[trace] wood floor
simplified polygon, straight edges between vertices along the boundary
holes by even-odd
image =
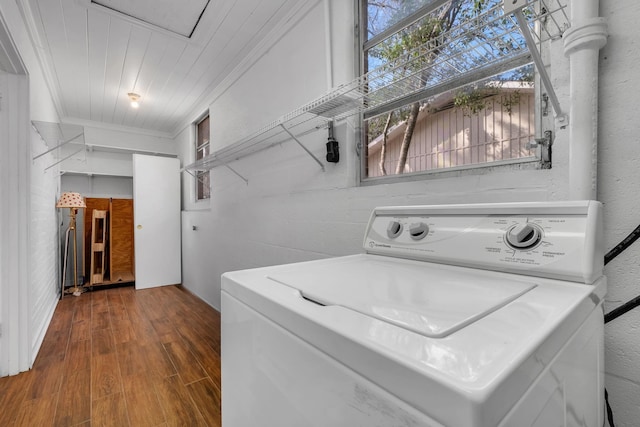
[[[0,426],[220,426],[220,318],[218,312],[179,286],[165,287],[135,291],[133,287],[97,290],[77,297],[67,296],[59,303],[39,354],[31,371],[11,377],[0,378]]]

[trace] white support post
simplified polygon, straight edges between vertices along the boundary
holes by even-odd
[[[0,347],[0,376],[16,374],[29,369],[31,364],[31,325],[29,265],[30,180],[29,103],[28,81],[26,75],[0,73],[0,90],[2,94],[3,107],[0,116],[0,197],[3,201],[0,210],[0,305],[0,321],[2,325],[2,333]]]
[[[565,56],[570,60],[570,119],[569,129],[570,147],[569,170],[569,196],[570,200],[597,199],[597,131],[598,89],[598,52],[606,44],[607,30],[606,21],[598,16],[599,0],[573,0],[571,6],[571,27],[563,36]]]

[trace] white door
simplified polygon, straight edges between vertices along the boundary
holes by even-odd
[[[134,228],[135,244],[135,279],[136,289],[140,289],[181,283],[181,251],[180,176],[178,159],[134,154],[133,159]]]

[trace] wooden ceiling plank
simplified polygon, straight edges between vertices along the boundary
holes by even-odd
[[[209,105],[235,81],[258,61],[271,46],[293,27],[304,16],[312,9],[318,7],[319,2],[309,3],[292,0],[283,0],[279,13],[272,16],[273,22],[271,26],[267,25],[264,34],[257,33],[253,43],[248,44],[248,51],[237,57],[241,59],[236,64],[232,59],[228,62],[218,61],[213,63],[210,72],[215,78],[205,79],[208,86],[204,88],[198,88],[200,95],[186,115],[189,119],[198,116],[203,108]],[[178,133],[182,128],[175,128],[172,133]],[[179,126],[184,126],[186,120],[182,119]],[[219,71],[222,66],[223,71]]]
[[[193,82],[199,82],[203,75],[210,75],[210,66],[213,61],[220,61],[220,58],[226,58],[225,53],[225,49],[231,40],[233,40],[236,34],[239,22],[243,22],[246,18],[245,17],[251,15],[255,7],[255,3],[243,2],[235,2],[226,15],[210,41],[204,48],[183,80],[180,85],[178,91],[181,95],[177,102],[172,103],[168,112],[170,118],[181,116],[187,113],[193,104],[188,104],[192,92],[194,88]]]
[[[176,41],[169,37],[159,33],[153,33],[150,40],[142,62],[140,68],[136,83],[136,93],[141,95],[140,108],[136,109],[129,108],[125,114],[124,125],[134,127],[137,121],[141,121],[143,116],[154,110],[156,105],[149,92],[149,87],[156,76],[163,73],[160,64],[171,42]],[[160,94],[159,99],[163,98]]]
[[[90,91],[88,59],[88,47],[87,12],[86,8],[78,8],[76,0],[61,0],[64,17],[64,22],[67,34],[67,49],[73,55],[71,67],[67,71],[72,79],[71,85],[65,92],[75,97],[76,101],[75,103],[76,107],[75,111],[69,111],[69,114],[78,118],[88,120],[90,108]]]
[[[225,1],[219,1],[214,4],[210,4],[201,19],[201,23],[194,34],[194,38],[198,43],[199,49],[189,62],[185,62],[181,61],[172,76],[170,83],[167,88],[171,92],[170,100],[155,121],[154,126],[160,123],[161,117],[164,123],[168,121],[172,122],[176,120],[175,110],[175,106],[182,104],[186,95],[184,88],[192,81],[190,75],[195,64],[205,55],[211,55],[209,51],[210,47],[216,44],[217,37],[221,34],[221,29],[225,24],[229,22],[229,16],[233,11],[238,9],[238,4],[242,4],[246,8],[251,6],[243,2]],[[216,60],[225,61],[224,57],[217,57]]]
[[[203,49],[209,44],[235,2],[226,0],[212,0],[205,11],[189,43],[179,55],[165,81],[161,83],[161,92],[165,101],[154,117],[144,121],[145,127],[155,129],[162,128],[169,131],[177,125],[177,119],[170,120],[168,112],[173,104],[180,101],[184,95],[180,90],[181,85],[195,62],[203,53]],[[171,124],[172,128],[168,128],[167,124]]]
[[[187,115],[195,103],[199,103],[207,94],[207,89],[211,87],[211,75],[215,76],[216,81],[222,81],[254,47],[258,40],[265,36],[282,17],[286,15],[286,10],[281,3],[263,2],[249,4],[235,3],[235,5],[219,28],[217,35],[206,47],[203,53],[190,71],[180,90],[185,94],[180,103],[175,105],[171,115],[172,120]],[[225,61],[219,61],[218,58],[229,58]],[[265,16],[269,17],[265,21]]]
[[[52,73],[57,80],[59,89],[62,95],[60,102],[66,114],[77,109],[75,96],[65,96],[73,82],[73,77],[67,72],[73,65],[73,58],[70,54],[67,47],[67,42],[66,29],[64,25],[65,20],[60,2],[40,0],[35,7],[39,16],[35,17],[43,32],[42,39],[47,41],[50,56],[54,69]]]
[[[108,16],[104,14],[96,13],[94,10],[88,9],[88,59],[90,98],[90,120],[97,121],[103,121],[103,101],[105,93],[106,78],[110,28],[110,20]]]
[[[145,113],[138,116],[134,125],[135,127],[145,128],[148,121],[158,116],[159,112],[164,108],[166,100],[164,90],[162,89],[179,60],[186,47],[186,42],[168,38],[166,41],[166,49],[160,61],[153,70],[153,75],[149,76],[149,83],[142,95],[144,99],[150,99],[151,103],[150,109],[148,105],[143,111]],[[176,123],[167,123],[166,120],[160,121],[168,131]]]
[[[141,66],[148,48],[152,33],[148,30],[136,26],[132,26],[128,45],[122,70],[122,76],[120,81],[119,94],[114,112],[113,122],[118,125],[124,125],[124,119],[130,107],[130,101],[127,97],[127,93],[132,92],[138,93],[137,81],[139,76]]]
[[[179,91],[180,87],[189,71],[192,67],[200,52],[200,48],[190,43],[183,52],[171,73],[166,80],[161,91],[164,97],[164,105],[161,106],[156,119],[153,123],[148,123],[151,127],[159,129],[163,127],[162,123],[168,115],[166,111],[171,109],[172,104],[179,101],[183,95]]]
[[[125,57],[129,41],[132,25],[125,21],[116,19],[110,18],[110,22],[108,38],[108,44],[105,73],[105,82],[102,106],[103,111],[102,116],[102,121],[109,123],[114,123],[114,115],[117,103],[120,98],[126,99],[126,92],[123,94],[121,90],[121,80],[123,72]]]
[[[248,66],[255,61],[245,59],[249,55],[260,57],[255,48],[287,19],[291,18],[291,11],[300,7],[302,0],[261,0],[257,1],[211,0],[196,30],[190,39],[172,35],[116,13],[91,5],[89,0],[24,0],[32,3],[38,29],[49,48],[47,54],[54,69],[51,73],[57,81],[63,109],[68,118],[168,132],[174,132],[196,108],[200,108],[221,83],[229,81],[228,74],[238,71],[238,66],[243,63]],[[143,96],[140,110],[131,110],[126,93],[134,90]],[[146,2],[148,7],[162,7],[152,0],[140,0]]]

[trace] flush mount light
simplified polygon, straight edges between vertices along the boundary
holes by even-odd
[[[140,96],[141,95],[131,92],[127,94],[131,102],[131,107],[136,108],[140,107],[139,106],[139,102]]]

